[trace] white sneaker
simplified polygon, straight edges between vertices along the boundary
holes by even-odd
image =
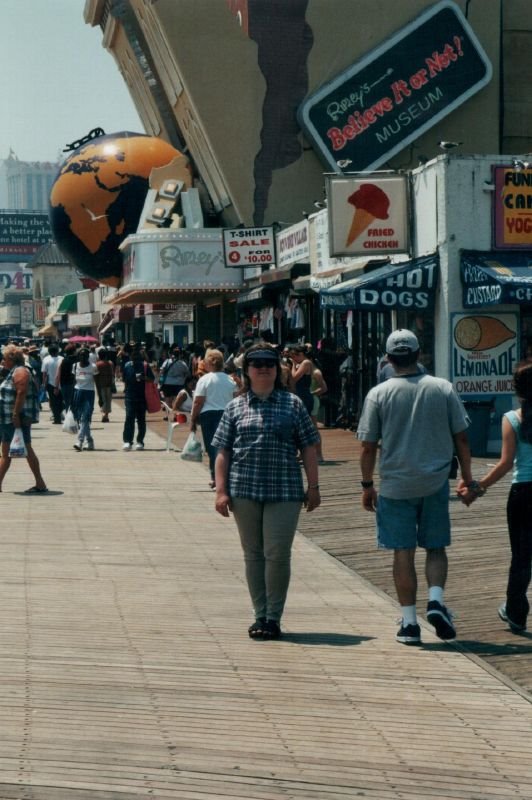
[[[137,443],[135,446],[135,450],[139,451],[144,449],[144,444],[141,443]]]
[[[127,442],[125,443],[124,443],[122,448],[124,451],[128,451],[132,449],[132,444]]]

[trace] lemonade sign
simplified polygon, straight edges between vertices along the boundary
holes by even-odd
[[[452,314],[451,368],[452,372],[451,380],[458,394],[463,395],[487,395],[512,394],[512,376],[518,360],[518,315],[513,313],[492,314],[472,313]]]

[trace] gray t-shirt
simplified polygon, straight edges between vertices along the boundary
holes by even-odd
[[[366,398],[357,429],[357,436],[361,441],[381,442],[379,465],[380,481],[380,493],[385,497],[396,499],[428,496],[438,491],[448,478],[454,445],[453,435],[467,429],[469,422],[466,412],[451,383],[446,380],[428,375],[409,375],[393,377],[371,389]]]

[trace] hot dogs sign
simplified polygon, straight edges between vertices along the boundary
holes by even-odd
[[[366,174],[362,177],[338,176],[326,176],[326,186],[329,216],[330,256],[357,255],[365,255],[372,258],[393,253],[405,253],[409,250],[408,231],[408,199],[406,175],[384,175],[380,173],[374,175]]]

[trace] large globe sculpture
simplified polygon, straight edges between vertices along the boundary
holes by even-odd
[[[129,132],[121,132],[97,137],[81,145],[66,158],[52,186],[50,197],[50,219],[53,235],[59,249],[83,274],[105,284],[119,287],[122,273],[122,258],[118,247],[126,237],[136,231],[149,187],[149,174],[154,167],[164,167],[181,153],[160,138]]]

